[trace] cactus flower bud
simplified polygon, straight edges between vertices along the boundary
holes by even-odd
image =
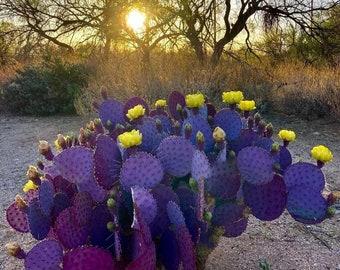
[[[26,202],[20,195],[16,195],[15,197],[15,201],[17,205],[18,208],[23,211],[26,212],[28,211],[28,206]]]
[[[34,166],[30,165],[27,171],[26,175],[28,180],[30,180],[36,185],[40,185],[41,183],[40,177],[38,171],[38,169]]]
[[[44,155],[45,158],[50,161],[53,160],[54,155],[53,154],[51,150],[51,146],[50,145],[47,141],[43,140],[41,140],[40,139],[39,144],[38,150],[39,154]]]
[[[204,147],[205,140],[204,135],[201,131],[198,131],[196,135],[196,142],[197,146],[200,151],[203,151]]]
[[[59,134],[58,133],[57,138],[54,142],[55,147],[57,150],[66,149],[67,147],[66,141],[65,137],[61,134]]]
[[[107,205],[109,208],[113,208],[116,204],[116,202],[113,198],[109,198],[107,201]]]
[[[20,244],[14,243],[7,243],[5,246],[7,250],[8,254],[19,259],[24,259],[26,256],[26,254],[19,245]]]
[[[222,128],[218,127],[216,127],[213,132],[213,138],[216,143],[223,142],[224,142],[226,138],[226,134]]]
[[[107,229],[112,232],[113,232],[115,227],[114,222],[110,221],[107,223]]]

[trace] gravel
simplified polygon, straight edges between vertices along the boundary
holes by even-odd
[[[243,269],[247,270],[260,269],[259,262],[267,262],[274,270],[293,270],[297,269],[310,270],[340,270],[340,214],[318,225],[308,226],[296,222],[285,212],[280,218],[272,222],[263,222],[251,217],[249,222],[247,231],[241,236],[236,238],[222,238],[219,245],[209,257],[206,267],[207,270],[226,269],[230,270]],[[85,125],[87,121],[94,118],[90,116],[72,116],[37,118],[33,117],[17,117],[0,115],[0,177],[1,181],[0,190],[1,206],[0,225],[0,269],[7,270],[24,269],[23,262],[7,255],[5,244],[9,242],[19,242],[26,251],[36,242],[28,235],[23,235],[14,231],[8,226],[5,216],[5,209],[12,202],[15,195],[22,192],[22,187],[26,180],[26,171],[29,165],[34,164],[40,157],[37,152],[38,140],[46,140],[53,143],[58,133],[66,134],[70,132],[78,132],[80,127]],[[302,160],[311,161],[309,153],[313,145],[324,144],[331,149],[334,157],[333,162],[326,164],[323,170],[330,190],[340,190],[340,124],[330,120],[316,120],[312,122],[307,122],[291,117],[280,115],[274,115],[266,118],[273,123],[275,132],[282,128],[295,130],[298,139],[289,146],[295,161]]]

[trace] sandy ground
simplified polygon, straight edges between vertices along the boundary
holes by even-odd
[[[308,226],[296,222],[285,212],[280,218],[272,222],[263,222],[250,217],[247,231],[242,236],[235,238],[222,238],[218,247],[210,256],[206,266],[207,270],[227,269],[231,270],[242,269],[246,270],[260,269],[259,263],[266,261],[270,265],[272,270],[340,270],[340,214],[318,225]],[[76,132],[92,117],[51,117],[45,118],[23,117],[0,116],[0,209],[0,269],[6,270],[23,269],[22,261],[9,257],[5,249],[5,243],[15,241],[21,244],[27,251],[34,242],[28,235],[22,235],[15,232],[8,226],[5,217],[5,210],[17,193],[21,193],[21,189],[26,180],[26,171],[29,165],[34,164],[39,157],[37,150],[38,140],[43,139],[52,143],[58,133],[66,134],[71,131]],[[265,118],[273,123],[276,132],[282,128],[295,130],[298,139],[289,147],[296,160],[302,160],[310,161],[310,150],[314,145],[323,144],[327,146],[332,150],[334,157],[333,162],[325,165],[324,170],[330,189],[340,190],[340,124],[330,120],[318,120],[310,122],[306,122],[290,117],[276,115]]]

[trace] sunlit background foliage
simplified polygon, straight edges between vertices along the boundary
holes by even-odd
[[[60,113],[89,113],[92,109],[92,102],[98,100],[103,89],[112,97],[123,101],[134,95],[139,95],[151,102],[166,96],[174,89],[187,93],[201,92],[217,100],[223,91],[238,89],[244,91],[247,96],[255,99],[261,112],[277,112],[296,115],[310,119],[327,116],[340,117],[340,78],[339,74],[340,52],[340,1],[319,1],[315,0],[297,1],[270,1],[258,0],[236,1],[205,0],[139,1],[107,0],[75,0],[71,1],[49,0],[0,0],[0,79],[1,87],[0,112],[44,115]]]

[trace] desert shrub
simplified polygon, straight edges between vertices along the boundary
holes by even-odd
[[[61,113],[66,114],[72,114],[76,113],[76,109],[74,103],[77,97],[82,95],[82,88],[87,86],[87,82],[89,73],[89,69],[84,64],[73,64],[58,58],[45,57],[40,65],[36,66],[27,66],[21,70],[17,70],[17,75],[12,79],[6,82],[3,87],[2,94],[2,99],[6,105],[6,109],[12,113],[22,115],[48,115]]]

